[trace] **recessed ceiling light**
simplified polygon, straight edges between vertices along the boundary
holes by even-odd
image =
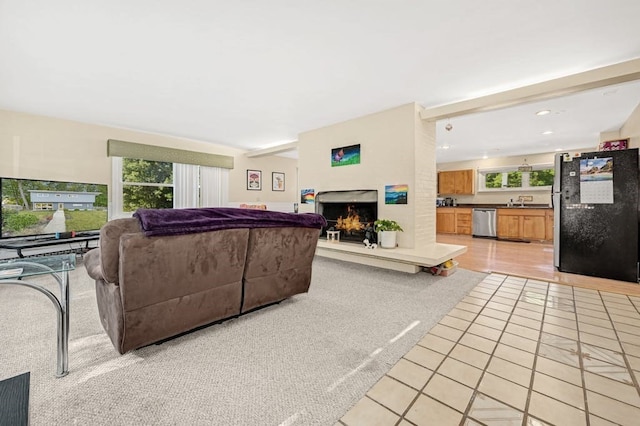
[[[446,150],[450,148],[450,146],[445,144],[444,146],[443,144],[441,148]]]
[[[555,151],[558,152],[564,150],[561,148],[556,148]]]
[[[488,155],[485,154],[485,156],[484,154],[482,158],[484,159],[488,159]]]
[[[543,135],[549,135],[554,133],[553,131],[549,130],[542,132]]]
[[[541,110],[535,113],[537,114],[535,115],[542,116],[549,114],[552,111],[548,110]]]

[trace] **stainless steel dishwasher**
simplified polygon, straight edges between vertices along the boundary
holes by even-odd
[[[472,218],[472,237],[497,238],[496,227],[496,208],[474,208]]]

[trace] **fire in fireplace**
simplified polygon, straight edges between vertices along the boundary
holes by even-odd
[[[331,191],[318,193],[316,197],[316,212],[324,216],[328,224],[321,235],[326,237],[326,230],[340,231],[340,240],[362,243],[365,239],[369,239],[370,243],[374,243],[376,238],[374,230],[374,223],[377,218],[377,190],[351,190],[347,191]]]

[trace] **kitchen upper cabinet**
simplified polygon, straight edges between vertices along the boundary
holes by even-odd
[[[454,194],[456,189],[455,180],[455,172],[438,172],[438,194]]]
[[[474,195],[474,169],[468,169],[466,170],[442,171],[438,173],[438,193],[444,195],[454,194],[461,195]]]
[[[543,241],[548,239],[547,232],[548,227],[547,222],[547,210],[543,209],[522,209],[514,208],[512,209],[498,209],[497,216],[497,236],[500,238],[514,239],[535,240]]]

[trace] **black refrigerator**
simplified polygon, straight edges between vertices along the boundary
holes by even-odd
[[[639,242],[638,237],[639,223],[639,174],[638,149],[584,153],[580,157],[561,154],[555,155],[555,172],[552,198],[554,210],[554,264],[559,271],[638,283],[639,273]]]

